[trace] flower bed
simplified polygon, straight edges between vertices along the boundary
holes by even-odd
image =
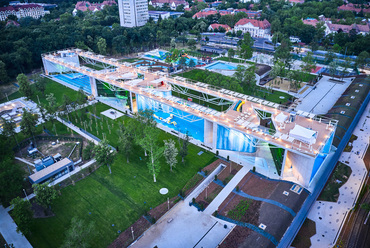
[[[199,205],[201,209],[205,209],[214,199],[221,191],[224,188],[214,182],[212,182],[208,185],[207,189],[205,189],[196,197],[195,202]]]

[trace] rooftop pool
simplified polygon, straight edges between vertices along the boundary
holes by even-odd
[[[220,61],[216,61],[218,62],[215,62],[209,65],[205,66],[206,69],[210,69],[227,70],[236,70],[237,66],[233,65],[234,64],[230,64]]]

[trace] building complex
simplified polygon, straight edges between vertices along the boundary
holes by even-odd
[[[0,21],[4,21],[11,15],[16,16],[18,19],[26,17],[30,17],[36,19],[37,19],[44,16],[47,12],[44,11],[44,7],[40,5],[36,4],[25,4],[23,5],[19,5],[3,7],[0,8]]]
[[[259,172],[271,177],[283,179],[295,182],[307,188],[314,187],[317,175],[321,173],[327,160],[331,155],[331,147],[336,127],[336,121],[317,116],[313,114],[282,107],[278,104],[217,87],[198,82],[191,81],[180,77],[170,77],[162,72],[151,72],[146,68],[137,67],[128,63],[121,63],[116,60],[77,49],[70,49],[42,55],[43,63],[46,76],[73,89],[77,90],[81,88],[88,94],[119,109],[132,113],[142,110],[151,109],[159,127],[176,135],[181,135],[187,133],[192,137],[192,142],[222,156],[228,156],[232,160],[244,165],[255,166]],[[281,149],[283,156],[281,164],[276,164],[271,154],[271,149]],[[82,66],[82,62],[93,63],[99,63],[105,65],[106,69],[98,71]],[[197,104],[201,100],[205,105]]]
[[[120,25],[124,27],[134,27],[141,26],[145,25],[149,18],[148,11],[148,2],[145,0],[118,0],[119,13],[120,21]]]

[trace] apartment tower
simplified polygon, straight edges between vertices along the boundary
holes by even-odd
[[[145,25],[148,19],[149,19],[148,14],[148,1],[146,0],[118,0],[119,11],[120,19],[120,25],[124,27],[134,27],[141,26]]]

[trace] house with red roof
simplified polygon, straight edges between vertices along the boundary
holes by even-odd
[[[326,28],[325,33],[336,33],[341,32],[348,33],[352,30],[355,30],[356,33],[364,35],[369,34],[370,31],[369,24],[360,25],[360,24],[345,25],[339,24],[325,23]]]
[[[310,26],[316,27],[316,25],[320,22],[316,19],[314,18],[307,18],[303,20],[303,23],[307,25],[312,25]]]
[[[370,11],[369,5],[364,5],[364,8],[361,8],[361,5],[357,4],[350,3],[346,5],[342,5],[338,7],[338,11],[349,11],[357,13],[357,14],[361,12],[361,10],[362,10],[364,14],[368,13],[369,15]]]
[[[234,31],[236,32],[240,30],[244,33],[249,32],[252,37],[256,37],[271,38],[271,25],[266,19],[262,21],[253,19],[243,18],[236,23],[234,27]]]
[[[75,16],[79,10],[83,12],[88,11],[94,12],[101,11],[106,6],[111,6],[116,5],[118,4],[114,1],[116,0],[105,0],[104,2],[100,3],[91,3],[88,1],[80,1],[76,3],[75,8],[72,12],[72,14]]]
[[[213,23],[215,24],[211,24],[208,29],[209,31],[213,31],[218,30],[221,28],[222,28],[226,31],[225,32],[231,31],[232,29],[232,28],[225,24],[221,24]]]
[[[13,15],[17,17],[18,19],[26,17],[31,17],[37,19],[44,16],[46,13],[41,5],[35,4],[22,4],[24,5],[9,6],[0,8],[0,21],[5,21],[9,15]]]
[[[177,6],[182,5],[184,6],[184,9],[189,8],[189,3],[187,1],[183,0],[150,0],[148,4],[154,7],[163,7],[164,4],[168,4],[171,9],[172,10],[176,10]]]

